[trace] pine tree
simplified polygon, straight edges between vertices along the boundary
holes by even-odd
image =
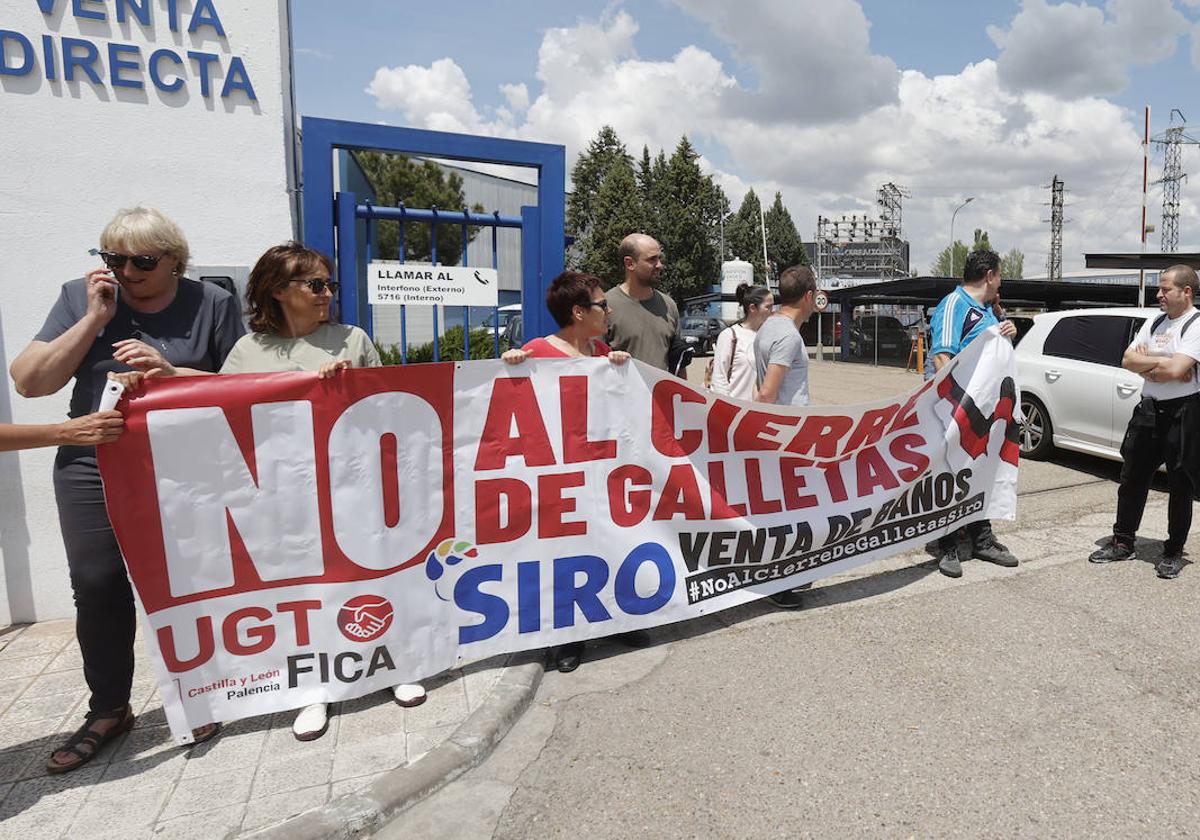
[[[581,238],[586,235],[595,218],[594,206],[601,186],[610,170],[617,165],[631,167],[633,162],[624,145],[611,126],[604,125],[586,151],[581,153],[572,171],[572,191],[568,199],[566,211],[567,233]]]
[[[379,206],[394,207],[402,203],[409,207],[423,209],[435,207],[449,211],[462,211],[464,204],[463,181],[457,173],[447,172],[432,161],[411,159],[407,156],[374,152],[356,152],[354,156],[376,193],[376,202]],[[433,226],[427,223],[405,223],[405,259],[409,261],[428,261],[431,256],[431,233]],[[460,260],[463,246],[461,224],[437,224],[438,263],[444,265],[456,265]],[[399,253],[400,223],[392,221],[377,221],[377,236],[372,256],[381,259],[398,259]],[[480,228],[468,227],[468,241],[472,241]],[[483,206],[477,203],[470,210],[483,213]]]
[[[736,214],[727,221],[725,226],[728,249],[734,257],[749,262],[754,266],[755,283],[768,284],[763,258],[760,212],[760,202],[752,187],[745,196]]]
[[[777,190],[772,206],[765,212],[768,257],[771,263],[772,276],[776,277],[784,269],[797,264],[808,265],[810,261],[800,236],[789,212],[783,204],[781,195]]]
[[[644,219],[635,174],[631,163],[625,160],[610,168],[591,202],[592,220],[585,235],[579,240],[578,259],[579,270],[599,276],[610,287],[621,282],[625,275],[617,256],[618,246],[625,235],[643,230]]]
[[[710,176],[704,175],[699,164],[699,155],[685,136],[681,139],[669,160],[663,160],[661,177],[656,177],[651,197],[651,206],[654,214],[647,232],[658,238],[664,249],[666,266],[662,286],[679,301],[691,296],[708,292],[719,281],[720,269],[717,228],[724,203],[723,193]]]

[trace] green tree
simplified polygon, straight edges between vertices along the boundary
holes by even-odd
[[[974,234],[974,241],[971,251],[988,250],[992,250],[988,237],[987,230],[975,229]]]
[[[942,249],[930,270],[931,275],[939,277],[950,277],[961,278],[963,270],[969,251],[968,247],[960,240],[955,240],[953,245],[954,251],[953,270],[951,266],[951,252],[949,247]]]
[[[1005,279],[1018,280],[1023,278],[1024,253],[1017,248],[1013,248],[1003,255],[1001,262],[1001,276]]]
[[[750,189],[745,196],[736,214],[726,221],[725,226],[727,246],[732,255],[753,265],[757,282],[766,283],[768,279],[763,259],[762,226],[760,219],[760,202],[754,190]]]
[[[772,205],[765,213],[765,224],[767,235],[767,250],[773,276],[777,276],[784,269],[797,264],[808,265],[810,261],[800,236],[789,212],[783,204],[781,194],[777,191]]]
[[[723,193],[710,176],[702,173],[698,154],[685,135],[680,140],[670,158],[655,164],[650,201],[645,210],[646,231],[660,240],[664,250],[666,266],[662,283],[663,289],[680,302],[691,296],[708,292],[719,277],[720,265],[718,224],[726,203]]]
[[[577,243],[576,260],[578,269],[598,276],[611,286],[623,281],[623,270],[618,260],[617,253],[620,242],[627,234],[643,230],[644,218],[633,166],[629,161],[621,161],[611,168],[601,183],[592,203],[592,219],[585,233]]]
[[[595,206],[601,186],[611,169],[617,166],[632,168],[633,160],[612,127],[605,124],[596,137],[579,157],[572,171],[572,191],[568,199],[566,211],[566,224],[568,233],[577,237],[584,237],[595,220]]]
[[[376,152],[356,152],[355,157],[375,191],[378,205],[392,207],[402,203],[409,207],[423,209],[434,207],[451,211],[462,211],[465,202],[462,178],[457,173],[447,172],[432,161],[412,159],[406,156]],[[405,259],[411,261],[428,261],[432,253],[431,224],[412,222],[405,224]],[[463,248],[461,224],[437,224],[438,263],[445,265],[459,264]],[[399,254],[400,223],[393,221],[376,221],[377,236],[373,256],[382,259],[397,259]],[[468,243],[478,232],[478,227],[468,227]],[[483,212],[483,205],[475,204],[471,209],[475,212]]]

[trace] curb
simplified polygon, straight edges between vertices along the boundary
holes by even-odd
[[[363,791],[345,795],[322,806],[271,826],[237,836],[257,840],[325,840],[329,837],[350,840],[372,833],[398,814],[484,761],[529,706],[545,671],[545,651],[515,653],[492,690],[490,698],[464,721],[448,739],[414,763],[389,771]]]

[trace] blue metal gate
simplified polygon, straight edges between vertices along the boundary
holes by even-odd
[[[499,228],[520,228],[522,240],[522,315],[526,335],[545,335],[556,329],[544,305],[545,292],[551,280],[563,270],[565,209],[565,150],[563,146],[304,117],[303,122],[303,228],[305,245],[334,256],[340,287],[338,303],[341,321],[372,331],[372,316],[365,289],[366,278],[359,271],[357,231],[360,222],[366,227],[366,263],[371,259],[374,222],[381,220],[401,221],[400,260],[405,261],[404,222],[427,222],[432,225],[431,262],[437,265],[437,224],[459,223],[464,231],[461,264],[468,265],[467,227],[491,228],[492,239],[491,267],[497,267],[496,235]],[[537,207],[522,207],[520,217],[425,208],[381,207],[359,202],[354,192],[334,191],[334,155],[340,149],[378,151],[537,168]],[[403,361],[407,361],[406,316],[401,312],[401,349]],[[440,357],[440,326],[434,309],[434,358]],[[464,356],[469,357],[470,319],[464,311]],[[498,323],[496,318],[495,349],[500,354]]]

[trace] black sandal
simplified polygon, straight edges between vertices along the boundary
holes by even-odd
[[[105,745],[131,729],[136,719],[129,704],[121,708],[108,712],[89,712],[85,717],[85,724],[71,736],[67,742],[53,751],[45,766],[46,771],[50,774],[59,774],[74,770],[90,761]],[[91,728],[96,721],[117,720],[118,722],[101,735]],[[61,751],[75,756],[75,760],[65,763],[55,763],[54,756]]]

